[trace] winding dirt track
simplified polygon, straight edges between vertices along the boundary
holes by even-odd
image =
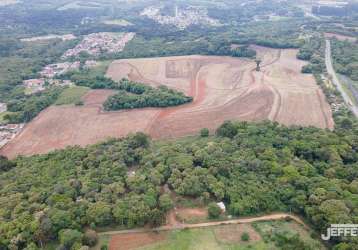
[[[174,138],[197,134],[204,127],[208,128],[213,131],[226,120],[235,120],[258,121],[269,119],[287,125],[313,126],[323,128],[333,129],[334,125],[330,108],[321,90],[317,85],[312,75],[305,75],[300,73],[301,67],[306,63],[296,59],[297,50],[278,50],[254,46],[262,61],[261,72],[255,72],[256,64],[251,60],[228,57],[208,56],[189,56],[119,60],[112,63],[108,69],[107,76],[115,80],[127,78],[154,86],[162,84],[181,91],[194,98],[193,102],[185,105],[163,109],[151,108],[111,112],[102,112],[101,105],[113,91],[103,90],[92,90],[84,98],[85,105],[81,107],[69,106],[54,106],[47,109],[26,126],[22,133],[0,150],[1,154],[13,158],[18,155],[30,155],[44,153],[71,145],[78,145],[83,146],[101,141],[109,137],[122,137],[134,132],[143,131],[149,134],[154,138]]]

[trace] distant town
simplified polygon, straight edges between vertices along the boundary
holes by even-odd
[[[145,16],[161,24],[169,25],[173,25],[182,30],[192,25],[198,25],[219,26],[221,23],[217,20],[209,17],[206,9],[201,7],[191,6],[184,9],[179,9],[178,6],[175,6],[175,16],[169,16],[161,15],[161,7],[152,6],[143,10],[140,15]]]
[[[90,55],[97,56],[103,52],[108,53],[116,53],[120,52],[124,49],[125,45],[135,37],[135,33],[129,32],[131,33],[118,33],[103,32],[99,33],[95,33],[85,36],[83,40],[74,48],[66,51],[62,58],[66,58],[78,56],[80,53],[84,52]]]

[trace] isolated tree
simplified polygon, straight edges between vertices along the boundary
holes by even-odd
[[[250,237],[248,233],[247,232],[243,232],[241,236],[241,240],[244,241],[249,241],[250,239]]]
[[[215,202],[211,202],[208,206],[208,212],[209,218],[213,218],[211,219],[217,218],[219,217],[221,213],[221,209]]]
[[[204,128],[200,130],[200,136],[203,137],[208,137],[209,135],[209,129],[205,128]]]

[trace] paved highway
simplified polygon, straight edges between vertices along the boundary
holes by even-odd
[[[341,94],[345,102],[350,109],[357,118],[358,116],[358,108],[351,99],[351,98],[345,91],[343,87],[339,81],[333,67],[331,56],[331,49],[330,40],[326,39],[325,61],[327,72],[328,74],[332,76],[332,81],[333,83],[337,88]]]

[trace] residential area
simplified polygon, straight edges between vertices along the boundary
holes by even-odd
[[[129,32],[131,33],[118,33],[103,32],[97,33],[90,34],[84,37],[84,38],[75,48],[67,50],[63,56],[63,58],[75,57],[84,52],[90,55],[97,56],[103,52],[108,53],[116,53],[120,52],[124,49],[125,45],[135,37],[135,33]]]
[[[175,15],[171,16],[161,15],[161,7],[152,6],[143,10],[140,15],[145,16],[161,24],[166,25],[173,25],[182,30],[185,29],[191,25],[196,25],[219,26],[220,22],[217,20],[209,17],[205,8],[193,6],[190,6],[184,9],[179,9],[178,6],[175,6]]]
[[[0,148],[7,144],[10,140],[11,140],[19,133],[20,133],[24,126],[24,124],[8,124],[6,125],[1,125],[0,128]]]
[[[52,78],[59,75],[63,74],[71,70],[76,70],[80,68],[80,61],[76,61],[74,62],[67,62],[52,64],[45,66],[41,72],[40,73],[41,76],[47,78]]]

